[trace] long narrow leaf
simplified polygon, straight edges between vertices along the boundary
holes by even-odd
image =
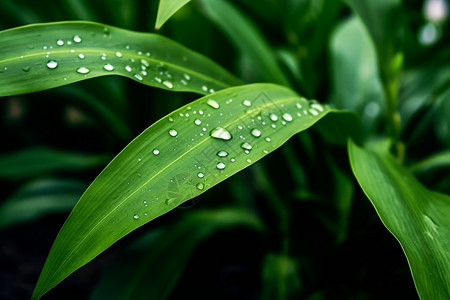
[[[316,102],[308,101],[289,89],[271,84],[253,84],[224,90],[209,96],[201,98],[175,111],[154,124],[146,130],[126,147],[106,168],[90,186],[77,204],[58,235],[48,257],[32,297],[38,298],[60,282],[71,273],[91,260],[119,239],[138,227],[171,210],[180,204],[198,195],[262,158],[279,147],[293,135],[308,128],[333,110]]]
[[[157,17],[155,25],[155,28],[158,29],[173,15],[185,5],[191,1],[192,0],[160,0],[159,4]]]
[[[389,231],[398,239],[407,257],[419,296],[423,299],[448,299],[450,292],[450,196],[430,191],[422,185],[407,171],[398,164],[390,155],[379,151],[375,152],[363,149],[350,142],[349,147],[349,155],[353,171],[361,187],[374,206],[380,218]]]
[[[0,97],[43,90],[68,84],[89,78],[113,74],[127,77],[144,84],[174,91],[187,91],[205,94],[240,83],[240,82],[225,70],[210,60],[168,39],[158,35],[134,32],[97,23],[87,22],[58,22],[31,25],[11,29],[0,32]]]

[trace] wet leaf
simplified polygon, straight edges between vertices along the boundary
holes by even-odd
[[[44,90],[95,77],[109,75],[121,75],[150,86],[176,91],[186,91],[207,94],[223,88],[238,84],[238,80],[225,70],[210,60],[164,37],[154,34],[134,32],[97,23],[72,21],[65,22],[36,24],[0,31],[0,97]]]

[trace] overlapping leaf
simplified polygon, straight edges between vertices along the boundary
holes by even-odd
[[[38,298],[74,271],[92,259],[126,234],[203,192],[265,156],[279,147],[293,135],[308,128],[333,110],[316,102],[308,101],[289,89],[272,84],[253,84],[224,90],[202,98],[171,113],[147,129],[124,149],[108,166],[89,187],[74,209],[61,230],[53,246],[36,287],[33,298]]]
[[[49,23],[30,25],[11,29],[0,32],[0,97],[38,91],[64,85],[93,77],[115,74],[127,77],[144,84],[170,90],[195,92],[205,94],[240,83],[240,82],[225,70],[210,60],[160,35],[134,32],[97,23],[72,21],[68,22]]]

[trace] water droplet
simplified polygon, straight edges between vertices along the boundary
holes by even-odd
[[[208,87],[204,85],[201,87],[203,91],[207,92],[208,91]]]
[[[25,67],[24,68],[23,66],[22,71],[27,72],[31,71],[30,70],[30,67],[28,66]]]
[[[204,176],[205,175],[201,172],[200,172],[196,175],[200,178],[203,178]]]
[[[82,40],[80,36],[78,35],[74,35],[73,37],[73,41],[76,43],[81,43]]]
[[[165,203],[167,204],[165,205],[170,205],[174,203],[176,199],[177,198],[168,198],[169,199],[166,199]]]
[[[219,150],[221,151],[217,152],[217,156],[221,157],[225,157],[229,155],[228,154],[226,151],[222,150]]]
[[[57,61],[53,60],[49,60],[47,63],[47,67],[50,69],[55,69],[58,65]]]
[[[114,69],[114,67],[110,64],[106,64],[104,67],[105,70],[108,71],[113,71]]]
[[[230,132],[224,128],[220,127],[214,128],[216,129],[211,130],[210,134],[212,137],[224,140],[228,140],[232,139],[232,136]]]
[[[152,150],[154,151],[152,151],[154,155],[157,155],[161,152],[156,148],[154,149]]]
[[[134,78],[136,78],[138,80],[142,81],[143,78],[142,77],[140,74],[134,74]]]
[[[251,135],[255,137],[260,137],[261,135],[261,131],[259,129],[255,128],[251,130]]]
[[[173,88],[173,84],[169,81],[163,81],[163,85],[164,85],[169,88]]]
[[[132,217],[136,220],[139,219],[139,215],[137,214],[136,214]]]
[[[285,121],[289,122],[293,120],[292,116],[288,113],[284,113],[282,116],[282,117]]]
[[[90,72],[90,69],[89,69],[85,67],[81,67],[77,69],[76,72],[82,74],[86,74]]]
[[[192,78],[187,74],[183,74],[183,75],[186,80],[190,80]]]
[[[84,59],[85,57],[85,55],[80,53],[78,56],[80,59]]]
[[[299,103],[296,103],[296,107],[299,109],[303,108],[301,107],[303,106]]]
[[[250,100],[244,100],[243,103],[244,106],[250,107],[252,104]]]
[[[309,111],[312,115],[317,116],[319,114],[316,110],[312,109],[309,109]]]
[[[271,139],[268,137],[267,137],[264,139],[268,142],[271,142]]]
[[[132,70],[132,69],[128,64],[126,67],[125,65],[125,69],[127,72],[131,72]]]
[[[140,158],[138,158],[139,163],[141,161],[143,160]]]
[[[200,184],[199,182],[196,186],[198,190],[203,190],[204,188],[204,184],[200,182]]]
[[[249,159],[245,160],[249,163],[253,162]]]
[[[236,161],[235,158],[231,158],[230,161],[233,163]]]
[[[178,132],[174,129],[170,129],[172,130],[169,130],[169,135],[171,135],[173,137],[177,136]]]
[[[276,121],[278,120],[278,116],[272,113],[269,115],[269,117],[270,119],[275,122]]]
[[[121,56],[122,58],[122,53],[118,51],[115,53],[116,56],[120,58]]]
[[[56,42],[58,46],[63,46],[64,45],[64,41],[60,39],[59,38]]]
[[[106,60],[107,56],[107,55],[103,53],[102,55],[101,53],[100,59],[102,60]]]
[[[207,104],[215,109],[218,109],[220,106],[216,101],[212,99],[208,99],[207,102]]]
[[[241,144],[241,148],[245,149],[246,150],[251,150],[252,148],[252,146],[247,142],[245,142]]]
[[[216,169],[223,170],[226,166],[223,162],[219,162],[216,167],[218,168]]]
[[[200,125],[202,123],[200,119],[195,119],[194,122],[195,125]]]

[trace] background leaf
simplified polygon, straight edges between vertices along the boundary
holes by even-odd
[[[372,151],[360,148],[350,141],[349,146],[350,161],[354,173],[361,187],[374,206],[381,220],[386,227],[399,241],[407,257],[419,296],[424,299],[447,299],[450,294],[450,252],[450,196],[430,191],[423,186],[407,171],[403,168],[384,150]]]
[[[169,228],[163,230],[150,233],[133,243],[126,256],[119,259],[113,268],[107,274],[97,287],[92,296],[92,300],[109,298],[132,299],[164,299],[168,297],[183,271],[190,257],[202,241],[217,232],[235,227],[249,227],[254,230],[260,231],[265,226],[253,214],[247,211],[235,208],[221,208],[212,210],[197,210],[188,214]]]
[[[270,153],[287,141],[292,135],[308,128],[333,110],[316,102],[310,102],[286,88],[269,84],[255,84],[224,90],[197,100],[179,109],[157,122],[146,130],[124,149],[95,180],[77,204],[56,239],[37,284],[33,298],[38,298],[74,271],[92,259],[126,234],[203,192]]]
[[[192,0],[160,0],[159,3],[158,12],[156,21],[155,26],[156,29],[158,29],[173,15],[185,5],[191,1]]]
[[[158,35],[133,32],[97,23],[87,22],[60,22],[56,23],[29,25],[0,32],[0,96],[20,94],[47,89],[94,77],[114,74],[124,76],[148,85],[170,90],[195,92],[205,94],[239,83],[239,80],[210,60],[164,37]]]

